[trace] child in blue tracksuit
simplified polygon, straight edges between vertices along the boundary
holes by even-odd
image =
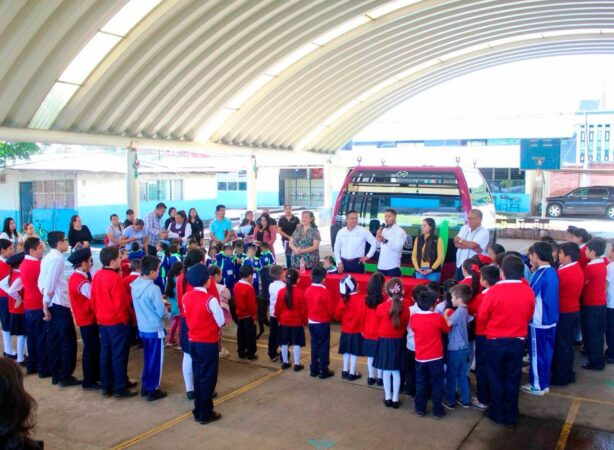
[[[275,257],[271,251],[268,243],[261,243],[260,248],[260,266],[261,264],[260,276],[262,284],[262,297],[268,300],[270,298],[269,291],[269,287],[271,283],[271,277],[269,271],[272,266],[276,263]]]
[[[164,320],[169,317],[160,289],[154,282],[158,275],[159,267],[159,260],[153,256],[144,256],[141,262],[141,276],[133,281],[130,286],[136,315],[139,333],[143,346],[144,365],[143,366],[141,396],[147,396],[148,401],[153,401],[166,397],[167,393],[159,389],[161,379],[165,331]]]
[[[238,270],[233,253],[233,248],[232,244],[226,243],[224,245],[223,252],[216,255],[217,266],[222,270],[222,282],[229,290],[232,294],[238,272]]]
[[[553,266],[552,246],[544,242],[536,242],[529,250],[529,256],[534,272],[531,278],[530,284],[536,299],[533,317],[529,325],[529,348],[530,362],[529,383],[521,387],[524,392],[535,395],[543,395],[549,392],[551,366],[554,350],[556,327],[559,317],[559,282],[557,273]]]
[[[243,261],[243,265],[251,266],[253,269],[253,286],[257,297],[260,295],[260,278],[261,264],[260,259],[256,258],[256,247],[251,244],[247,246],[247,257]]]

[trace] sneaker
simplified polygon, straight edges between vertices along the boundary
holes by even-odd
[[[455,404],[451,404],[447,402],[442,402],[443,407],[449,410],[455,410]]]
[[[542,390],[540,390],[534,387],[530,384],[526,384],[521,387],[522,391],[528,394],[539,396],[542,396],[548,393],[549,393],[549,388],[546,388]]]
[[[219,420],[222,418],[222,415],[214,411],[213,411],[211,415],[206,419],[203,420],[199,422],[201,425],[205,425]]]
[[[193,391],[187,391],[186,394],[186,398],[189,400],[194,400],[195,396],[195,392]]]
[[[374,385],[376,383],[376,379],[374,378],[368,378],[367,380],[367,384],[370,386]]]
[[[335,372],[331,370],[327,370],[326,372],[322,372],[319,374],[319,378],[322,379],[324,379],[329,378],[334,376]]]
[[[361,374],[357,372],[354,374],[350,374],[348,375],[348,379],[349,381],[353,381],[361,378]]]
[[[349,379],[349,372],[347,371],[342,371],[341,375],[342,379],[347,379],[345,380]]]
[[[383,386],[383,380],[382,378],[378,378],[377,381],[377,386],[381,386],[379,387]]]
[[[228,358],[230,356],[230,352],[224,348],[222,348],[222,349],[219,353],[219,358],[221,359]]]
[[[295,363],[293,370],[295,371],[293,372],[298,372],[304,369],[304,365],[300,364],[296,365]]]
[[[488,405],[482,403],[476,398],[478,397],[474,397],[471,402],[471,406],[481,410],[486,410],[488,407]]]
[[[167,393],[158,389],[154,390],[156,391],[150,392],[147,396],[147,401],[151,402],[152,401],[158,400],[167,397]]]
[[[291,364],[287,363],[282,363],[281,368],[283,370],[289,369],[291,366]]]
[[[470,403],[466,403],[466,404],[461,402],[460,400],[457,400],[457,404],[463,408],[466,409],[470,408],[471,404]]]

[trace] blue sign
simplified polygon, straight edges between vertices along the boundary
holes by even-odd
[[[522,170],[556,170],[560,169],[561,151],[561,138],[551,138],[549,139],[521,139],[521,160],[520,165]]]

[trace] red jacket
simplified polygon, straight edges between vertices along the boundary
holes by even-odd
[[[8,309],[11,314],[25,314],[25,308],[23,302],[21,304],[19,308],[15,308],[16,301],[10,296],[8,296]],[[20,274],[19,270],[13,270],[10,276],[9,281],[9,285],[12,285],[19,277],[20,279]],[[22,289],[19,293],[23,301],[24,293]]]
[[[257,308],[257,304],[255,291],[253,285],[250,283],[241,280],[235,284],[233,294],[234,292],[236,315],[238,319],[252,317],[255,321],[258,315]]]
[[[365,305],[365,309],[363,317],[362,328],[362,334],[364,339],[374,340],[378,339],[378,334],[379,322],[377,314],[377,308],[373,309]]]
[[[468,306],[468,310],[469,314],[474,316],[475,320],[475,334],[481,336],[485,336],[485,323],[483,319],[479,314],[479,310],[485,295],[490,289],[483,289],[474,299],[469,302]]]
[[[304,294],[307,306],[308,319],[314,322],[323,323],[329,323],[333,317],[334,311],[334,303],[331,302],[329,292],[325,286],[321,284],[312,284],[306,289]]]
[[[9,276],[11,267],[7,264],[4,261],[0,260],[0,281]],[[6,293],[1,289],[0,290],[0,297],[8,297],[8,294]]]
[[[104,326],[112,326],[121,324],[128,325],[130,321],[132,309],[123,284],[121,275],[113,270],[108,268],[103,268],[95,274],[92,282],[90,303],[96,317],[97,323]]]
[[[335,319],[341,322],[341,332],[354,334],[362,332],[362,328],[366,306],[365,301],[365,296],[359,292],[351,294],[347,303],[341,298],[337,305],[335,313]]]
[[[580,309],[580,299],[584,286],[584,272],[579,263],[578,262],[574,262],[568,265],[559,267],[558,271],[557,271],[559,279],[559,309],[560,313],[569,313],[578,312]]]
[[[473,289],[472,284],[472,279],[471,277],[467,277],[465,278],[459,282],[459,284],[463,284],[468,286]],[[481,293],[482,289],[481,284],[479,284],[478,291],[477,293],[473,293],[472,291],[472,298],[474,298]]]
[[[38,310],[43,308],[43,302],[42,304],[43,297],[38,287],[38,280],[40,272],[41,261],[30,259],[26,256],[20,266],[20,275],[24,288],[24,294],[23,301],[26,310]]]
[[[409,309],[404,307],[401,309],[400,320],[400,324],[399,328],[395,328],[392,318],[389,316],[389,312],[392,300],[390,299],[378,305],[376,312],[378,323],[378,338],[402,338],[405,334],[407,326],[409,322]]]
[[[425,362],[443,358],[443,349],[442,332],[449,333],[449,328],[445,319],[439,314],[433,311],[421,311],[411,315],[410,320],[411,327],[414,333],[415,349],[415,357],[416,361]]]
[[[606,289],[607,269],[606,265],[601,258],[589,261],[584,270],[584,287],[582,293],[582,304],[585,306],[601,306],[607,304],[606,295]]]
[[[275,314],[281,326],[303,326],[307,324],[307,309],[303,290],[293,285],[292,292],[292,309],[288,308],[285,298],[286,294],[286,288],[284,287],[279,291],[277,301],[275,305]]]
[[[535,306],[535,297],[532,289],[520,280],[503,280],[490,288],[482,300],[478,313],[478,317],[485,322],[485,333],[488,339],[501,338],[525,338],[528,333],[528,325],[532,318]]]
[[[219,327],[210,310],[209,305],[209,301],[218,301],[212,295],[198,290],[192,290],[186,294],[183,300],[185,316],[188,327],[188,337],[191,342],[208,343],[219,343]]]
[[[90,299],[81,294],[80,289],[85,284],[91,284],[87,277],[78,272],[73,272],[68,281],[69,295],[71,305],[75,321],[78,326],[87,326],[95,324],[96,320],[94,312],[91,307]]]

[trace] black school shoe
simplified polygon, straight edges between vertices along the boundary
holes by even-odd
[[[304,369],[304,365],[300,364],[296,365],[295,363],[293,370],[295,371],[293,372],[298,372]]]
[[[349,379],[349,372],[347,371],[342,371],[341,375],[342,379],[346,379],[345,380]]]
[[[85,390],[97,390],[102,389],[102,387],[99,383],[85,384],[83,382],[82,387]]]
[[[589,363],[585,363],[581,365],[582,370],[583,369],[595,371],[603,371],[604,369],[604,367],[598,367]]]
[[[73,376],[71,376],[66,379],[59,382],[60,387],[69,387],[73,386],[82,385],[82,380],[80,380]]]
[[[121,392],[113,393],[113,398],[120,399],[122,399],[134,397],[138,395],[138,393],[127,389]]]
[[[128,379],[127,386],[128,389],[135,388],[138,384],[138,382],[137,381]]]
[[[348,375],[348,379],[349,381],[353,381],[361,378],[361,374],[357,372],[354,374],[350,374]]]
[[[383,386],[383,380],[382,378],[378,378],[377,381],[377,386],[381,386],[379,387]]]
[[[281,368],[283,370],[289,369],[291,366],[291,364],[287,363],[282,363]]]
[[[398,401],[393,401],[391,407],[394,409],[399,409],[400,406],[400,402]]]
[[[372,386],[376,383],[376,379],[374,378],[368,378],[367,380],[367,384],[370,386]]]
[[[9,354],[5,352],[3,352],[3,357],[10,359],[16,360],[17,358],[17,354]]]
[[[147,394],[147,401],[151,402],[152,401],[158,400],[167,397],[167,393],[158,389],[156,389],[156,390]]]
[[[318,375],[320,379],[324,379],[329,378],[334,376],[335,372],[331,370],[326,370],[328,371],[322,372]]]
[[[112,397],[113,393],[112,389],[104,389],[103,387],[102,395],[103,397],[108,398]]]
[[[195,392],[193,391],[187,391],[186,394],[187,399],[190,400],[194,400],[195,396]]]
[[[388,400],[384,399],[384,403],[386,407],[392,407],[393,403],[392,400]]]
[[[256,355],[249,355],[251,356],[247,356],[247,360],[252,361],[254,361],[258,359],[258,356]]]
[[[58,385],[59,383],[59,381],[57,377],[52,377],[52,385]]]
[[[220,420],[222,417],[222,415],[214,411],[213,411],[211,415],[208,418],[198,422],[202,425],[204,425]]]

